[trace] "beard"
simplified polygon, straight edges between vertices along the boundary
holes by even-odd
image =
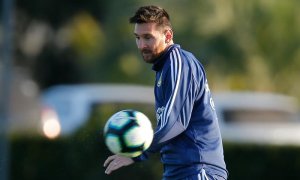
[[[154,51],[147,49],[143,49],[145,50],[141,50],[141,53],[143,58],[146,63],[148,63],[153,64],[160,55],[162,53],[157,54],[159,53],[152,52]]]

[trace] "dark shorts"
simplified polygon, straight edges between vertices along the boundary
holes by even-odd
[[[226,180],[226,179],[220,176],[216,175],[211,175],[205,172],[204,168],[199,174],[191,175],[187,177],[183,178],[178,178],[180,179],[174,178],[163,178],[163,180]]]

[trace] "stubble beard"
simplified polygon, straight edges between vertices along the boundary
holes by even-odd
[[[148,63],[153,64],[158,56],[157,56],[150,50],[144,50],[142,51],[141,52],[142,56],[145,62]]]

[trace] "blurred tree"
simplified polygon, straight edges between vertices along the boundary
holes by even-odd
[[[251,90],[280,92],[300,97],[300,89],[299,80],[300,34],[299,1],[293,0],[280,2],[275,0],[261,1],[257,0],[249,1],[238,1],[234,0],[224,1],[213,0],[209,1],[152,0],[151,4],[161,5],[170,12],[175,34],[175,42],[181,44],[183,48],[192,51],[205,66],[210,80],[214,90]],[[65,0],[57,2],[53,1],[22,0],[17,2],[17,11],[16,37],[18,64],[29,65],[40,76],[49,78],[48,83],[42,82],[41,77],[39,81],[44,88],[59,82],[64,83],[89,82],[112,82],[152,84],[154,80],[151,67],[143,62],[135,45],[134,37],[132,33],[134,27],[128,23],[128,18],[135,12],[136,8],[142,5],[149,5],[148,1],[144,0],[110,1],[99,0],[83,1],[76,0],[72,1]],[[50,64],[62,64],[63,59],[58,55],[50,55],[49,51],[56,52],[64,52],[65,56],[72,57],[73,71],[65,67],[64,78],[70,75],[71,79],[59,80],[64,76],[58,76],[49,71],[42,71],[41,65],[46,67]],[[43,59],[52,59],[52,62],[48,61]],[[48,54],[52,58],[47,58]]]
[[[58,50],[52,47],[46,46],[41,54],[36,58],[37,60],[34,67],[33,75],[39,84],[42,89],[48,87],[52,85],[61,84],[78,83],[82,82],[83,75],[81,74],[79,64],[74,61],[74,53],[72,49]]]
[[[173,24],[175,43],[180,44],[183,48],[193,52],[206,68],[211,87],[215,91],[238,90],[272,91],[296,96],[300,99],[300,37],[300,0],[283,1],[271,0],[254,0],[248,1],[230,0],[226,1],[214,0],[200,0],[196,1],[180,0],[150,0],[127,0],[123,1],[115,0],[108,1],[102,0],[91,0],[87,1],[77,0],[42,0],[16,0],[14,33],[15,54],[15,65],[27,67],[42,89],[59,84],[82,83],[126,83],[153,84],[154,77],[151,65],[144,63],[136,47],[133,32],[133,26],[127,22],[139,6],[153,4],[163,6],[170,13]],[[43,144],[37,147],[25,143],[17,145],[18,156],[26,161],[27,154],[34,157],[33,163],[43,163],[35,166],[14,163],[15,169],[21,169],[25,166],[25,171],[43,177],[50,166],[55,167],[58,159],[64,159],[67,164],[59,164],[62,168],[55,169],[51,175],[56,176],[56,171],[61,171],[66,176],[81,169],[82,162],[88,165],[84,174],[79,171],[81,176],[88,176],[92,179],[106,176],[99,171],[99,167],[92,152],[100,150],[98,142],[94,141],[88,146],[77,144],[77,139],[67,145],[63,140],[58,142],[58,146],[46,141],[46,152]],[[93,119],[94,124],[87,127],[74,138],[84,139],[85,135],[94,138],[96,134],[89,134],[91,129],[95,129],[100,121]],[[232,168],[239,167],[241,161],[228,161],[233,163]],[[283,156],[271,154],[272,158],[277,157],[286,158]],[[21,174],[15,173],[16,179],[20,179]],[[127,168],[121,172],[120,177],[127,172]],[[233,150],[232,159],[236,159],[236,154]],[[265,168],[255,168],[251,170],[265,170]],[[2,41],[1,26],[0,24],[0,41]],[[46,169],[40,172],[35,167]],[[71,166],[67,172],[63,168]],[[81,152],[89,156],[80,156]],[[261,157],[258,152],[254,157]],[[45,162],[40,160],[40,158],[46,158]],[[141,171],[139,178],[145,174]],[[95,144],[96,148],[88,148]],[[255,174],[258,176],[266,171]],[[25,151],[20,147],[27,147]],[[276,165],[273,160],[271,165]],[[299,167],[299,161],[295,167]],[[100,157],[104,161],[104,156]],[[17,157],[15,162],[19,162]],[[94,162],[90,163],[91,158]]]

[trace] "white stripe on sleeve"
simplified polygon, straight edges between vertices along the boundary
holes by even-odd
[[[159,129],[160,129],[166,125],[167,124],[167,120],[170,114],[172,109],[178,92],[181,75],[182,67],[181,60],[182,62],[181,57],[177,48],[171,52],[171,73],[172,87],[173,91],[164,111],[162,117],[161,121],[162,121],[161,125]]]

